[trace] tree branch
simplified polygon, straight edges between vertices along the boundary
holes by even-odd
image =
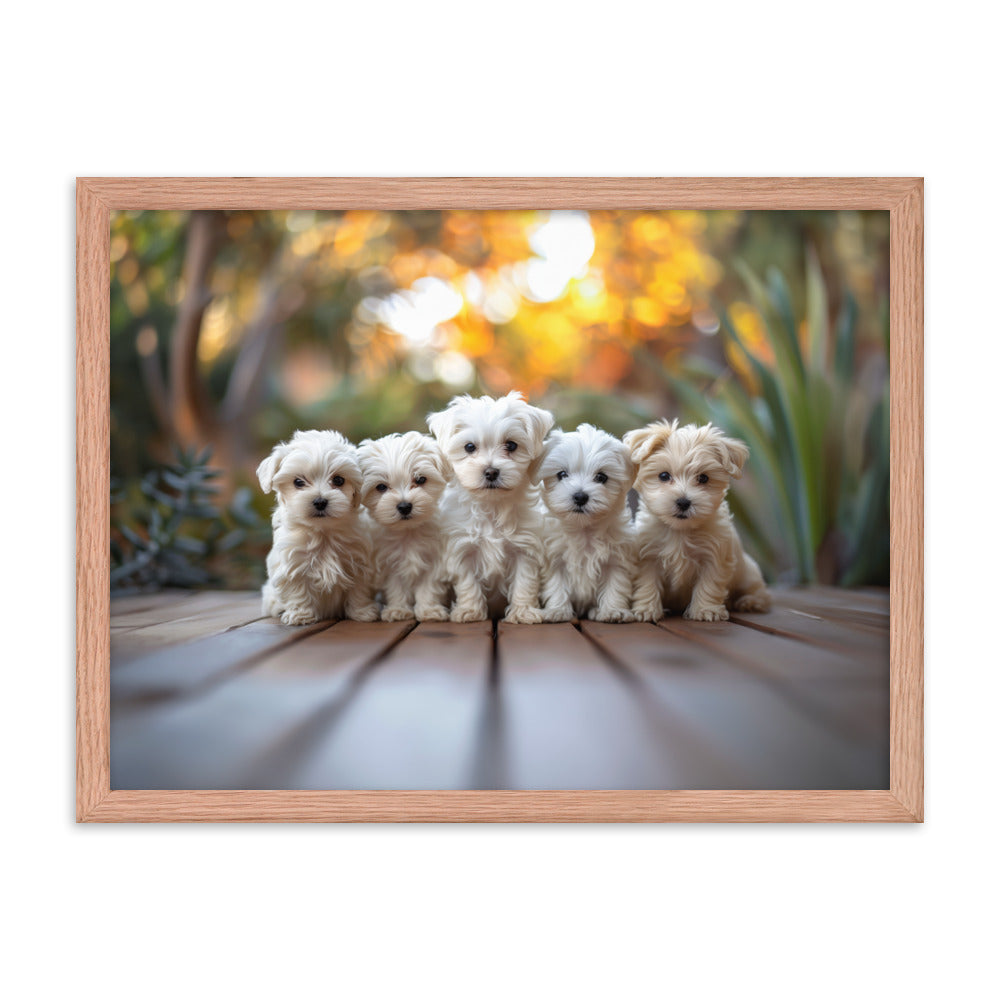
[[[170,343],[170,393],[175,435],[183,442],[203,440],[214,423],[212,408],[198,372],[197,352],[204,313],[212,298],[208,278],[224,234],[224,217],[218,212],[194,211],[190,217],[182,276],[185,292],[179,308]]]

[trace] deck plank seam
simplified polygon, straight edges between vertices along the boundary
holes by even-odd
[[[499,633],[499,620],[494,617],[491,621],[491,649],[485,684],[483,689],[479,723],[476,728],[476,735],[471,751],[468,787],[481,790],[500,790],[509,786],[505,777],[507,755],[505,750]]]
[[[352,670],[343,687],[330,697],[314,706],[309,714],[260,753],[246,763],[239,787],[258,787],[267,779],[274,788],[290,787],[290,779],[298,770],[318,739],[327,737],[334,732],[338,723],[345,715],[367,682],[395,649],[418,628],[419,622],[401,623],[409,626],[387,645],[380,647]],[[310,634],[309,638],[327,631],[322,630]],[[286,773],[284,778],[279,773],[282,769]]]
[[[750,628],[763,633],[795,641],[809,646],[813,646],[842,654],[849,653],[849,649],[844,644],[829,640],[789,632],[778,626],[746,618],[741,615],[731,615],[728,620],[731,625]],[[821,620],[829,622],[828,619]]]
[[[237,675],[245,672],[271,656],[280,649],[285,649],[305,640],[314,635],[325,633],[337,625],[339,621],[330,621],[320,628],[313,630],[304,630],[299,634],[290,634],[277,643],[248,654],[233,662],[228,668],[210,676],[202,682],[185,688],[174,688],[167,690],[156,690],[136,695],[118,693],[113,700],[123,706],[147,706],[175,701],[180,702],[191,700],[202,695]],[[268,615],[240,625],[233,626],[221,632],[167,648],[182,651],[185,645],[193,645],[231,633],[259,621],[268,620]],[[122,664],[132,670],[143,660],[139,657]],[[159,651],[148,655],[158,655]]]
[[[823,726],[828,732],[854,742],[859,742],[859,734],[848,720],[839,720],[807,697],[798,696],[795,686],[758,668],[755,661],[719,647],[709,636],[681,635],[671,631],[668,626],[658,621],[657,628],[676,639],[692,642],[716,656],[719,664],[730,672],[761,684],[779,697],[788,705],[811,722]],[[723,623],[730,626],[734,623]]]

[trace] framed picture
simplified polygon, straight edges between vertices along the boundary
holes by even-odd
[[[77,820],[87,822],[740,822],[923,821],[923,183],[915,178],[85,178],[77,181]],[[440,452],[447,492],[468,487],[450,436],[453,398],[509,399],[539,415],[534,430],[504,443],[538,534],[502,559],[538,567],[537,578],[501,579],[499,611],[463,596],[458,563],[421,562],[414,586],[442,583],[433,614],[398,596],[393,573],[352,583],[337,610],[290,614],[288,601],[261,604],[261,584],[276,585],[267,456],[297,430],[340,431],[354,445],[404,432]],[[568,457],[543,461],[567,440],[578,442],[588,481],[626,532],[613,557],[627,567],[625,598],[605,601],[614,561],[570,569],[557,485],[574,474]],[[329,482],[353,503],[335,537],[357,530],[382,554],[388,534],[361,470],[357,485]],[[677,538],[713,528],[738,546],[724,560]],[[621,481],[585,464],[603,446],[623,454]],[[735,569],[712,602],[707,581],[722,563]],[[582,515],[591,499],[578,482],[565,507]],[[490,528],[469,530],[472,547],[493,545]]]

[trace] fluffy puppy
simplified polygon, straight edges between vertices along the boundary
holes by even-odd
[[[461,396],[451,400],[446,410],[428,415],[428,426],[441,445],[455,475],[447,487],[441,503],[446,517],[445,571],[456,591],[451,621],[480,621],[503,611],[506,622],[535,623],[543,620],[539,602],[541,558],[540,547],[541,517],[531,479],[542,454],[543,439],[555,421],[551,413],[528,404],[518,391],[499,398]]]
[[[576,616],[606,622],[627,622],[636,620],[630,609],[634,546],[625,499],[635,477],[635,467],[623,442],[589,424],[580,424],[575,432],[553,431],[545,445],[545,453],[538,472],[542,497],[546,510],[543,519],[543,583],[544,617],[546,621],[567,621]]]
[[[363,441],[359,447],[358,457],[362,475],[362,502],[374,522],[375,586],[383,595],[382,621],[449,619],[449,610],[444,604],[449,586],[442,576],[441,553],[443,535],[438,503],[446,485],[447,467],[439,445],[431,438],[415,431]]]
[[[358,516],[362,479],[355,447],[336,431],[297,431],[289,442],[278,444],[256,470],[262,490],[278,495],[272,519],[273,541],[267,560],[268,579],[263,588],[263,614],[277,616],[286,625],[303,625],[323,619],[346,617],[362,621],[378,620],[372,583],[372,556],[370,539]]]
[[[636,487],[642,502],[636,521],[638,564],[632,607],[640,621],[657,621],[666,609],[683,612],[685,618],[707,621],[728,620],[727,607],[739,611],[767,611],[771,600],[757,563],[744,552],[725,499],[731,479],[740,478],[749,450],[743,442],[727,437],[714,425],[678,427],[678,421],[663,421],[627,433],[623,440],[638,468]]]

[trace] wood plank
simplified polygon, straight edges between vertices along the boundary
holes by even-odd
[[[111,618],[121,617],[138,612],[158,608],[164,608],[177,603],[181,603],[196,596],[199,592],[194,590],[170,588],[162,591],[125,595],[112,598],[110,602]]]
[[[743,626],[742,620],[726,622],[692,622],[679,617],[668,616],[660,620],[657,627],[687,640],[702,644],[739,661],[764,677],[793,682],[812,682],[824,680],[866,683],[888,687],[888,636],[884,632],[879,642],[849,653],[837,648],[815,647],[792,637]],[[754,618],[771,618],[768,614]]]
[[[882,588],[841,588],[823,585],[809,585],[805,586],[771,588],[776,601],[782,604],[796,606],[803,604],[810,604],[818,608],[852,610],[867,614],[889,615],[889,590]]]
[[[472,623],[421,623],[367,675],[333,725],[316,734],[309,751],[293,773],[282,775],[282,782],[302,789],[443,789],[468,787],[475,771],[480,734],[484,721],[484,694],[489,683],[493,654],[492,624],[488,622]]]
[[[158,604],[151,607],[139,607],[135,610],[124,614],[118,614],[112,606],[111,627],[113,637],[138,629],[178,620],[192,618],[210,611],[218,611],[227,607],[244,607],[255,599],[259,608],[260,598],[259,592],[240,591],[236,592],[208,592],[192,593],[187,597],[164,604]]]
[[[258,620],[190,643],[157,649],[122,664],[112,662],[111,683],[111,702],[165,699],[172,697],[189,696],[251,661],[275,652],[285,646],[299,641],[314,633],[331,627],[334,623],[327,621],[299,627],[284,626],[275,618]]]
[[[783,607],[776,604],[769,613],[761,614],[730,613],[730,622],[751,629],[777,636],[794,639],[815,646],[854,655],[888,660],[888,634],[886,630],[867,627],[857,627],[842,621],[835,621],[789,607]]]
[[[719,755],[711,733],[689,723],[649,696],[649,689],[631,671],[615,665],[570,624],[511,625],[500,622],[498,629],[499,681],[493,693],[498,724],[491,753],[494,764],[493,786],[517,789],[602,789],[694,787],[745,787],[752,775],[734,755]],[[617,645],[634,626],[605,626],[610,642]]]
[[[708,623],[666,618],[657,627],[702,646],[722,662],[740,671],[757,677],[807,716],[852,738],[876,742],[888,752],[889,670],[887,639],[884,656],[848,655],[810,646],[792,639],[771,635],[727,622]]]
[[[155,651],[215,635],[262,618],[260,598],[257,594],[226,602],[213,609],[173,620],[133,630],[113,631],[111,638],[111,662],[112,674],[131,660],[149,655]]]
[[[792,591],[780,592],[775,595],[775,605],[827,620],[842,623],[852,627],[867,628],[887,632],[889,625],[889,612],[887,604],[872,604],[867,606],[849,597],[843,601],[817,593],[811,588]]]
[[[639,678],[644,697],[696,731],[715,752],[740,764],[751,776],[741,788],[770,789],[835,789],[886,788],[888,784],[888,757],[885,749],[829,729],[746,669],[739,669],[699,643],[650,624],[619,626],[588,622],[581,625],[584,634]],[[720,783],[686,782],[684,788],[721,788]]]
[[[215,789],[294,787],[299,761],[336,721],[374,663],[414,627],[413,623],[367,623],[343,621],[280,649],[262,661],[199,693],[197,697],[117,707],[112,711],[112,787],[118,789],[168,788]]]

